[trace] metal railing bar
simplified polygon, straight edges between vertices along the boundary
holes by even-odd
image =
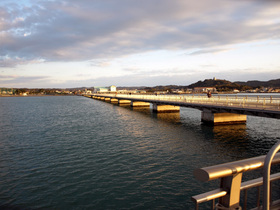
[[[212,206],[214,202],[215,204],[215,199],[225,196],[227,193],[227,191],[225,191],[220,188],[201,194],[197,195],[192,197],[192,199],[197,205],[201,203],[202,203],[213,200],[212,201]],[[244,190],[245,191],[244,200],[244,205],[245,207],[247,204],[247,190],[251,188],[257,187],[257,207],[261,206],[260,205],[260,186],[262,186],[263,182],[262,177],[251,180],[245,182],[242,182],[241,185],[240,190],[242,191]],[[276,173],[272,175],[270,180],[271,182],[280,179],[280,173]],[[246,205],[245,205],[245,201],[246,201]],[[244,208],[246,209],[248,207]]]
[[[206,168],[197,169],[194,171],[194,175],[198,180],[203,181],[208,181],[224,177],[231,176],[235,174],[258,169],[263,167],[264,165],[265,155],[257,157],[236,161],[213,166],[205,167]],[[273,158],[272,164],[280,163],[280,153],[279,153],[277,154],[276,154],[274,160]]]
[[[271,165],[276,154],[280,149],[280,141],[278,141],[270,150],[267,155],[265,159],[264,166],[263,187],[263,207],[265,210],[269,210],[270,208],[270,188],[271,190],[270,183],[270,175]]]
[[[244,193],[244,204],[243,209],[246,210],[247,208],[247,199],[248,189],[246,189]]]
[[[194,196],[193,195],[191,199],[194,201],[194,202],[198,204],[201,203],[213,200],[217,198],[219,198],[225,196],[227,193],[228,192],[222,189],[223,188],[220,188],[204,193]]]
[[[261,177],[259,178],[258,178],[244,182],[241,183],[241,185],[240,190],[244,190],[255,187],[262,186],[263,184],[263,178]],[[278,173],[272,174],[270,177],[270,179],[271,181],[275,181],[279,179],[280,179],[280,172]]]
[[[257,191],[257,207],[261,206],[260,205],[260,186],[258,186]]]

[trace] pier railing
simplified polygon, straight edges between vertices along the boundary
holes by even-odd
[[[206,96],[186,95],[159,95],[137,94],[98,94],[96,95],[105,96],[122,98],[131,99],[149,100],[160,101],[170,101],[186,103],[197,104],[203,104],[221,106],[233,107],[246,108],[258,109],[267,110],[273,110],[280,111],[280,98],[275,98],[271,97],[267,98],[263,97],[247,97],[229,96],[225,96],[215,95],[209,98],[205,95]]]
[[[270,193],[267,189],[267,184],[269,187],[271,182],[280,179],[280,173],[277,173],[270,176],[270,164],[280,164],[280,153],[275,154],[279,149],[279,142],[277,146],[277,151],[273,148],[273,152],[272,159],[270,155],[270,163],[265,156],[263,156],[227,163],[203,168],[195,170],[194,174],[197,179],[201,181],[210,181],[216,179],[220,179],[220,187],[214,190],[201,194],[192,197],[192,199],[195,203],[196,209],[198,209],[200,204],[205,202],[212,201],[212,209],[241,209],[240,202],[240,192],[244,190],[244,201],[242,209],[245,210],[247,209],[247,205],[248,189],[257,188],[256,200],[256,204],[253,209],[264,209],[260,205],[260,198],[261,186],[265,183],[264,197],[263,202],[265,205],[268,201],[268,208],[263,207],[266,209],[270,209],[270,207],[274,207],[274,209],[279,209],[279,200],[275,201],[270,201],[268,194],[270,195]],[[267,162],[269,165],[269,180],[266,176],[244,182],[242,182],[242,176],[244,172],[246,172],[262,168],[264,167],[267,168]],[[215,206],[215,200],[218,199],[218,202]],[[267,202],[267,197],[269,199]]]

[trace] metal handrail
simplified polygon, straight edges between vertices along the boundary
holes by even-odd
[[[219,198],[224,196],[227,195],[228,192],[227,191],[222,189],[223,188],[220,188],[207,192],[194,196],[193,195],[191,199],[196,203],[196,209],[198,209],[198,204],[204,203],[205,202],[212,201],[212,209],[214,209],[214,207],[215,199],[219,199]],[[257,199],[257,203],[256,206],[259,207],[260,205],[260,186],[264,185],[263,184],[263,177],[262,177],[246,181],[241,183],[240,190],[241,191],[245,191],[244,198],[244,206],[248,205],[247,204],[247,195],[246,191],[252,188],[258,187]],[[270,180],[272,182],[280,179],[280,173],[276,173],[271,175]],[[245,209],[247,208],[243,207],[244,210],[247,210]]]
[[[131,99],[153,100],[164,101],[172,101],[188,103],[206,104],[211,105],[221,105],[235,107],[250,108],[254,108],[266,110],[280,110],[280,98],[273,98],[247,97],[240,97],[234,96],[236,97],[222,96],[212,96],[210,99],[205,96],[201,96],[187,95],[180,96],[176,95],[151,95],[147,94],[143,95],[139,94],[134,95],[124,94],[93,94],[105,97],[111,97]]]
[[[221,183],[220,188],[215,190],[191,197],[196,204],[196,209],[198,209],[198,204],[208,201],[213,200],[212,210],[214,207],[215,199],[219,198],[219,205],[221,204],[227,208],[238,208],[239,204],[240,196],[240,191],[244,190],[245,200],[247,200],[247,190],[251,188],[261,186],[264,182],[263,178],[259,178],[251,180],[245,182],[241,182],[241,178],[243,173],[249,171],[261,168],[265,166],[267,155],[257,157],[223,164],[197,169],[193,172],[196,178],[201,181],[208,181],[216,179],[220,179]],[[276,154],[276,153],[280,148],[280,141],[277,148],[277,151],[273,153],[273,156],[268,165],[280,163],[280,153]],[[278,174],[269,175],[268,183],[280,179],[280,173],[276,173]],[[258,189],[258,197],[257,206],[259,206],[259,200],[260,192]],[[244,200],[244,209],[246,209],[247,202]]]
[[[271,149],[268,153],[265,159],[264,167],[263,184],[263,204],[264,210],[269,210],[270,208],[270,177],[271,165],[274,158],[276,154],[280,149],[280,141],[278,141]]]

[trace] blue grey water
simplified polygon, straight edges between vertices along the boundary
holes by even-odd
[[[213,127],[200,124],[200,111],[193,109],[181,108],[181,112],[176,114],[154,114],[148,109],[133,110],[127,107],[123,107],[83,97],[71,96],[60,97],[0,97],[0,209],[194,209],[191,196],[219,187],[216,182],[202,183],[194,178],[193,169],[265,154],[272,145],[280,139],[279,120],[273,119],[248,116],[247,125],[217,126]]]

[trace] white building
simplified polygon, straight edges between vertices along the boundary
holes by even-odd
[[[113,86],[113,85],[109,87],[95,87],[94,89],[94,93],[101,93],[112,92],[116,92],[116,86]]]
[[[113,85],[109,87],[111,92],[116,92],[116,86],[113,86]]]

